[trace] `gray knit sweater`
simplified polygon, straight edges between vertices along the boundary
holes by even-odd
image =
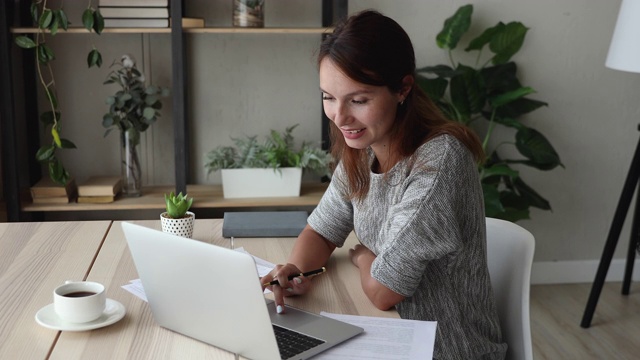
[[[340,163],[328,189],[308,220],[309,226],[337,246],[342,246],[349,233],[354,230],[360,242],[378,256],[372,264],[371,275],[382,284],[406,298],[395,307],[403,319],[438,321],[434,357],[438,359],[504,359],[507,345],[502,342],[486,261],[486,236],[483,198],[476,165],[470,152],[453,136],[441,135],[422,145],[412,157],[397,164],[386,174],[371,173],[370,191],[363,201],[350,201],[347,195],[346,176]]]

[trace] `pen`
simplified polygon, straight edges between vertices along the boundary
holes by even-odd
[[[305,277],[309,277],[319,275],[325,272],[326,272],[326,268],[322,266],[322,268],[298,274],[293,274],[288,276],[288,280],[292,280],[297,277],[301,276]],[[278,280],[272,280],[271,282],[265,283],[264,282],[263,286],[275,285],[279,285]]]

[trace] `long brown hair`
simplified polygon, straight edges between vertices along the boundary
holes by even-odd
[[[391,134],[392,144],[389,164],[394,164],[403,159],[409,157],[424,143],[434,137],[443,134],[448,134],[460,140],[471,152],[479,163],[484,157],[481,144],[476,134],[464,125],[446,119],[436,105],[416,83],[416,70],[414,50],[410,38],[398,23],[376,11],[367,10],[346,18],[335,26],[334,31],[323,40],[318,55],[318,68],[323,59],[328,58],[345,74],[353,80],[364,84],[376,86],[385,86],[393,93],[399,93],[403,87],[403,80],[408,74],[414,78],[413,85],[403,103],[399,104]],[[334,158],[342,162],[345,169],[352,198],[361,200],[368,193],[370,180],[370,167],[368,151],[364,149],[354,149],[347,146],[342,133],[332,121],[330,125],[331,139],[331,151]]]

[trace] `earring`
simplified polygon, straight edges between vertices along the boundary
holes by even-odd
[[[404,105],[404,100],[405,102],[404,98],[401,102],[400,100],[400,104],[399,102],[400,106],[402,106]]]

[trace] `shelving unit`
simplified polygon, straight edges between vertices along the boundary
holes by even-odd
[[[38,139],[38,116],[35,104],[25,105],[25,114],[18,115],[14,105],[21,95],[13,93],[16,82],[25,86],[24,93],[35,94],[36,82],[28,75],[34,71],[28,60],[21,76],[14,71],[12,64],[12,55],[15,51],[12,37],[17,33],[36,33],[37,29],[21,26],[30,22],[28,10],[31,0],[2,2],[0,20],[0,76],[3,80],[1,99],[0,128],[2,132],[2,146],[4,189],[8,221],[27,221],[38,218],[38,213],[50,211],[82,211],[132,209],[161,208],[162,202],[156,202],[157,191],[152,189],[149,194],[140,198],[120,200],[110,204],[91,204],[35,205],[26,200],[25,192],[40,178],[40,166],[35,160],[33,155],[40,144],[33,143],[33,139]],[[336,19],[347,15],[347,0],[322,0],[322,28],[233,28],[227,27],[183,28],[180,21],[172,22],[171,28],[106,28],[103,33],[168,33],[171,37],[172,86],[175,175],[175,192],[185,192],[189,189],[199,189],[207,199],[197,204],[198,207],[233,207],[244,201],[222,199],[221,192],[212,187],[192,185],[189,177],[188,122],[185,65],[185,37],[189,34],[325,34],[331,31],[329,27]],[[301,199],[286,198],[267,204],[262,200],[255,200],[256,206],[297,206],[300,201],[308,205],[316,205],[326,185],[316,184],[309,187],[315,189],[306,197],[304,187]],[[178,20],[183,17],[184,0],[170,0],[170,17]],[[324,144],[329,144],[328,121],[323,115],[322,139]],[[67,33],[89,33],[85,28],[70,28]],[[13,18],[15,6],[19,6],[20,20],[16,23]],[[169,187],[157,189],[171,191]],[[24,121],[25,126],[19,126],[20,121]]]

